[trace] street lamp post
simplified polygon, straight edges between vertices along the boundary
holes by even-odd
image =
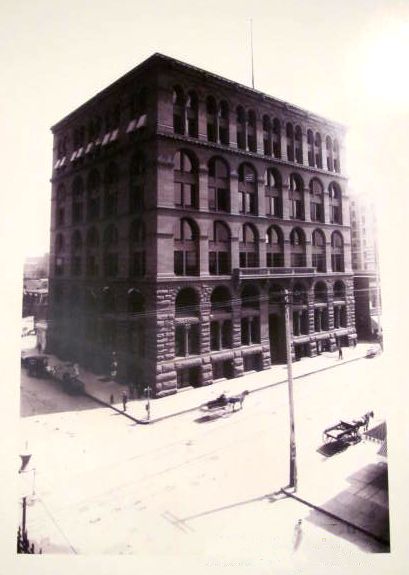
[[[290,299],[288,290],[284,290],[284,300],[285,322],[286,344],[287,365],[288,379],[289,407],[290,433],[290,475],[289,486],[295,490],[297,489],[297,477],[296,454],[295,432],[294,413],[293,388],[292,363],[291,346],[290,318],[289,313]]]

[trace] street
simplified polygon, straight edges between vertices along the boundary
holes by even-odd
[[[251,394],[246,399],[243,410],[209,420],[198,410],[147,426],[138,425],[107,408],[75,407],[76,398],[64,395],[63,406],[58,412],[21,418],[21,442],[29,441],[32,463],[36,470],[34,492],[28,512],[27,524],[29,535],[46,553],[109,554],[178,554],[199,556],[211,562],[226,560],[255,561],[258,556],[276,562],[293,553],[304,560],[347,557],[352,563],[361,552],[386,550],[377,541],[278,493],[288,482],[288,392],[285,384]],[[383,357],[361,360],[296,380],[294,392],[299,489],[312,483],[319,487],[324,498],[329,487],[343,489],[347,473],[375,460],[379,445],[362,442],[331,458],[325,458],[316,450],[322,445],[322,430],[343,417],[357,417],[372,409],[378,419],[384,416],[384,395],[381,378]],[[23,394],[27,397],[28,382],[23,377]],[[49,404],[58,399],[54,395]]]

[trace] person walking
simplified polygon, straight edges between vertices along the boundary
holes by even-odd
[[[127,404],[128,398],[127,393],[124,391],[123,390],[122,395],[123,410],[125,413]]]
[[[302,530],[302,519],[299,519],[296,524],[294,528],[293,547],[293,551],[296,552],[301,543],[303,533]]]
[[[338,359],[341,360],[343,359],[343,353],[341,345],[339,343],[338,348]]]

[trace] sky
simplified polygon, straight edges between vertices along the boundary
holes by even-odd
[[[26,256],[39,255],[49,250],[52,138],[49,127],[156,51],[163,53],[246,85],[251,85],[250,18],[253,26],[255,88],[264,92],[346,125],[348,129],[346,148],[350,191],[368,194],[376,202],[382,230],[390,236],[391,217],[395,231],[404,225],[402,202],[407,205],[406,195],[398,196],[407,162],[403,148],[409,117],[409,80],[405,68],[409,59],[409,1],[387,0],[253,0],[179,0],[150,2],[138,0],[69,0],[2,0],[0,7],[1,28],[0,43],[2,125],[3,137],[2,155],[6,174],[0,194],[3,215],[0,233],[3,247],[12,245],[18,262]]]

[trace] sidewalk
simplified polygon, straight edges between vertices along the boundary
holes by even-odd
[[[224,393],[228,394],[236,394],[246,390],[253,392],[287,382],[287,364],[279,364],[260,372],[251,372],[241,377],[229,380],[220,380],[211,385],[198,388],[185,388],[170,396],[151,400],[151,423],[186,412],[194,410],[204,403]],[[319,356],[312,358],[305,358],[293,363],[293,378],[295,379],[353,361],[357,360],[365,356],[370,345],[366,343],[360,343],[354,348],[343,348],[343,360],[338,360],[338,352],[325,352]],[[84,382],[86,394],[100,403],[122,412],[122,391],[128,392],[127,386],[122,385],[100,375],[95,374],[80,367],[80,379]],[[147,423],[146,412],[146,399],[128,399],[127,410],[124,414],[138,423]],[[49,362],[51,365],[65,363],[54,356],[49,355]],[[114,404],[110,405],[111,395],[114,399]]]

